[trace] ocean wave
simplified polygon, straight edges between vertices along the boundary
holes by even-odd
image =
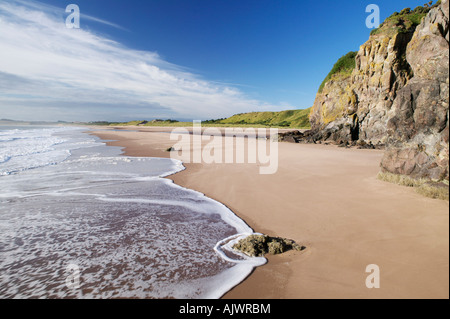
[[[254,268],[266,262],[265,258],[251,258],[232,251],[233,242],[253,231],[247,224],[224,205],[196,191],[184,188],[163,177],[185,170],[182,162],[170,159],[130,157],[121,156],[121,148],[110,147],[80,131],[53,129],[24,133],[29,140],[48,139],[43,145],[51,145],[47,151],[12,157],[7,163],[0,163],[2,186],[1,198],[2,220],[0,227],[0,250],[2,254],[0,261],[0,297],[23,298],[193,298],[218,298],[247,277]],[[82,286],[78,291],[69,291],[65,285],[66,267],[71,264],[80,266]],[[64,141],[59,144],[51,144],[56,141]]]
[[[5,131],[0,131],[0,175],[8,175],[29,170],[52,165],[56,165],[69,158],[72,150],[86,146],[86,141],[78,145],[77,143],[69,143],[69,139],[54,135],[58,133],[67,132],[69,128],[43,128],[41,129],[29,129],[27,130],[13,129]]]

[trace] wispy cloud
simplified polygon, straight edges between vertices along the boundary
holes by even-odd
[[[245,96],[240,90],[233,86],[206,80],[186,69],[163,60],[157,53],[132,50],[115,41],[98,35],[87,29],[67,29],[61,16],[61,9],[40,3],[18,0],[0,0],[0,117],[36,109],[36,116],[47,116],[64,113],[64,109],[71,110],[67,114],[85,119],[90,117],[103,118],[149,116],[196,118],[212,118],[226,116],[240,112],[266,110],[270,108],[268,104]],[[115,24],[89,16],[89,19],[113,26]],[[54,112],[55,108],[59,108],[60,112]]]
[[[80,15],[82,20],[87,20],[92,21],[106,25],[107,25],[114,28],[126,31],[128,31],[127,29],[121,26],[111,22],[98,18],[88,15],[81,13],[81,15]]]

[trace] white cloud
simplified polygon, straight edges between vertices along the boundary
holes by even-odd
[[[101,109],[105,113],[103,117],[132,116],[131,111],[141,114],[190,118],[216,118],[249,111],[267,110],[269,105],[260,101],[248,98],[239,90],[232,86],[206,80],[178,66],[166,62],[153,52],[146,52],[129,49],[116,42],[84,29],[67,29],[61,15],[61,9],[35,2],[25,2],[21,0],[1,0],[0,8],[0,118],[4,114],[14,114],[14,108],[23,108],[28,110],[34,106],[39,109],[42,116],[53,114],[55,105],[71,105],[78,108],[80,118],[88,118],[90,110],[98,117]],[[112,23],[89,16],[89,19],[121,28]],[[96,105],[102,105],[97,110],[93,110]],[[47,102],[53,106],[46,109]],[[72,109],[71,116],[77,113]],[[112,110],[109,114],[107,106]]]

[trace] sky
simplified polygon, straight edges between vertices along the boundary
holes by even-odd
[[[382,21],[396,11],[423,5],[424,0],[370,0],[314,1],[304,0],[84,0],[0,0],[0,119],[66,121],[122,121],[150,119],[206,120],[228,117],[238,113],[310,108],[313,104],[318,88],[338,58],[350,51],[357,51],[362,44],[368,40],[371,29],[366,26],[368,4],[378,4]],[[77,4],[80,10],[80,28],[67,28],[66,20],[69,15],[65,8],[70,4]]]

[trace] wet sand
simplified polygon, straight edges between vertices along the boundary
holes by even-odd
[[[338,148],[334,146],[279,143],[279,167],[276,174],[260,176],[257,164],[185,164],[186,170],[170,177],[177,184],[200,192],[224,204],[245,221],[257,232],[290,238],[308,247],[304,253],[291,252],[278,256],[270,256],[268,264],[258,268],[241,284],[226,294],[224,298],[250,299],[377,298],[449,298],[449,202],[422,197],[412,189],[376,180],[382,151]],[[115,140],[109,145],[122,146],[127,156],[169,157],[168,148],[174,145],[169,133],[173,128],[134,128],[142,132],[116,131],[98,131],[94,134],[105,140]],[[366,266],[376,264],[380,269],[380,289],[370,289],[366,287]]]

